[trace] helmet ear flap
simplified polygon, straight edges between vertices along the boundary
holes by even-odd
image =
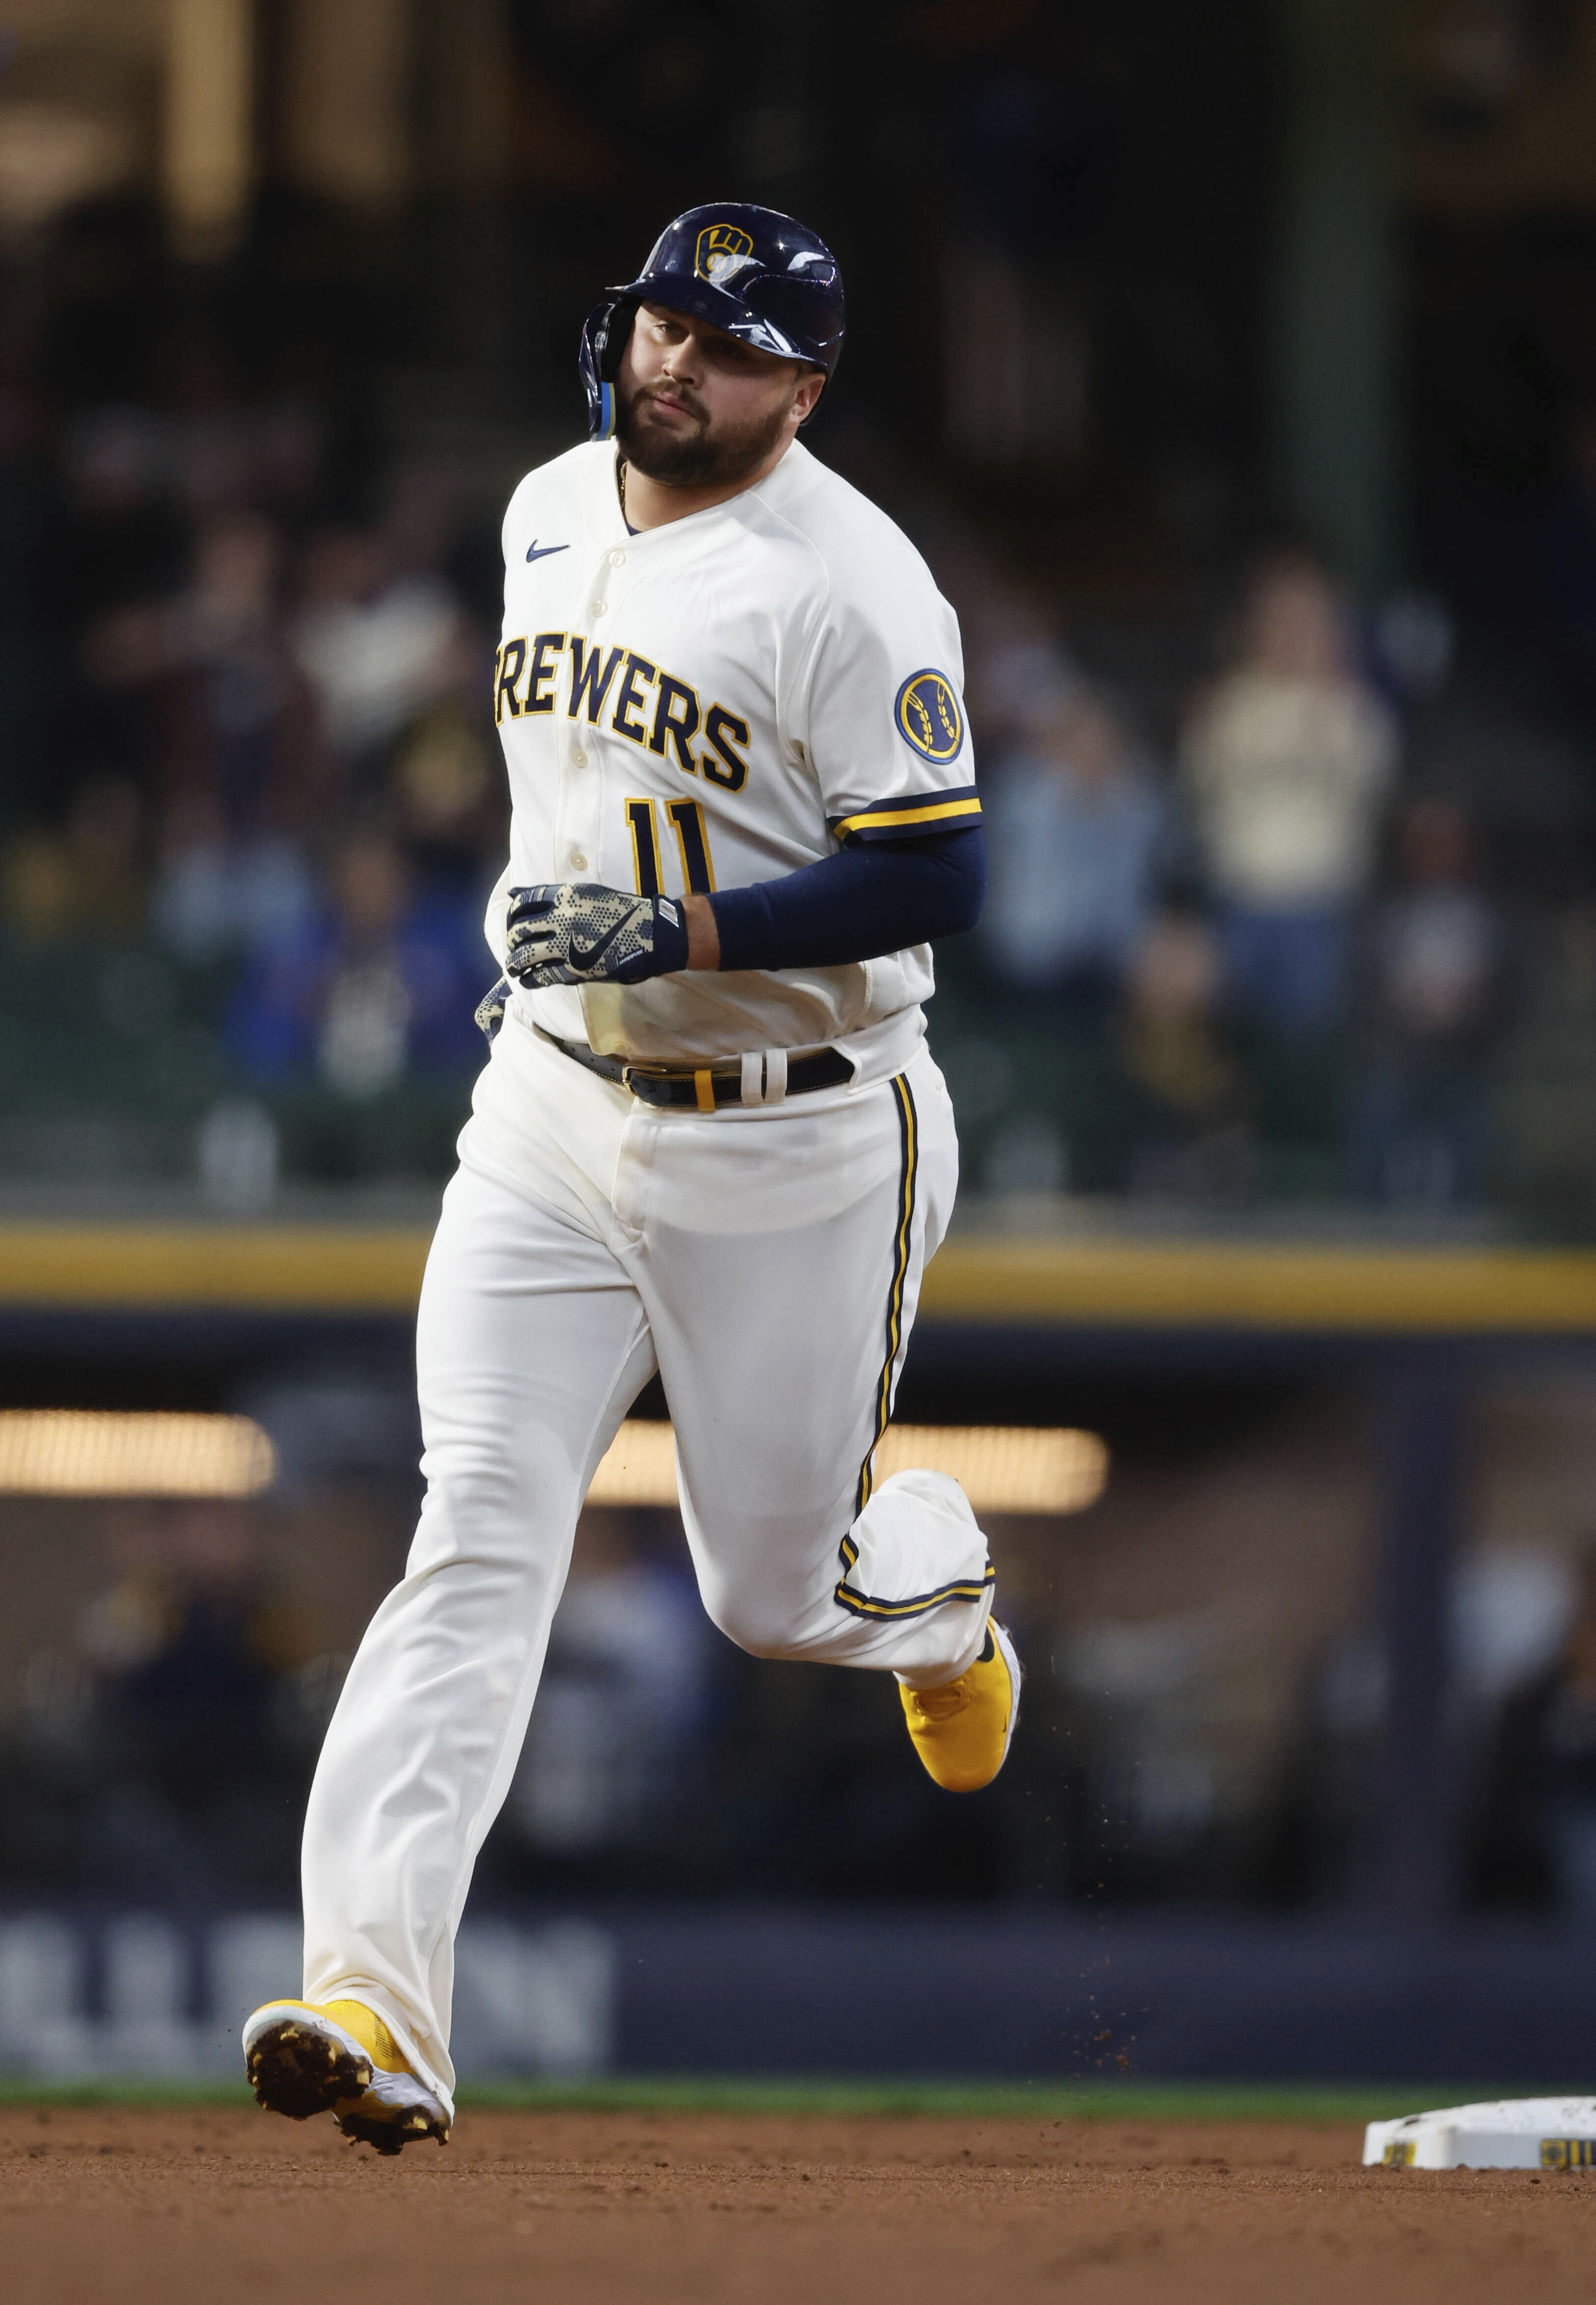
[[[593,307],[583,327],[578,365],[587,396],[590,439],[603,440],[614,436],[616,421],[616,401],[615,384],[637,302],[635,298],[614,295]]]

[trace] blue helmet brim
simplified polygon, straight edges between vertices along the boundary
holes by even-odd
[[[613,296],[656,304],[707,321],[754,349],[830,373],[831,364],[802,349],[773,321],[732,293],[696,277],[690,281],[671,274],[643,277],[609,292]]]

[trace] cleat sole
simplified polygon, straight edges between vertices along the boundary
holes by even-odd
[[[369,2144],[385,2156],[397,2155],[405,2144],[433,2138],[440,2144],[448,2143],[450,2124],[445,2107],[411,2071],[384,2069],[336,2020],[294,2004],[267,2006],[246,2027],[245,2071],[260,2107],[300,2122],[330,2112],[342,2132],[352,2141]]]
[[[335,2126],[352,2142],[370,2144],[380,2154],[389,2156],[399,2156],[406,2143],[423,2141],[430,2136],[442,2147],[449,2142],[449,2131],[442,2121],[417,2108],[392,2121],[373,2120],[356,2110],[346,2110],[335,2113]]]
[[[260,2107],[300,2122],[360,2097],[371,2084],[374,2071],[369,2059],[348,2049],[327,2034],[294,2020],[282,2019],[263,2029],[250,2048],[246,2071]]]

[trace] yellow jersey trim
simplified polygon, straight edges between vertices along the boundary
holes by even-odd
[[[979,798],[965,798],[894,811],[863,811],[836,821],[831,829],[839,838],[852,830],[866,828],[875,829],[932,822],[957,817],[981,816],[982,807]]]

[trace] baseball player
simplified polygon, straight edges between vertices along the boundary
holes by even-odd
[[[491,1042],[429,1259],[417,1324],[426,1494],[405,1576],[379,1607],[352,1664],[322,1751],[305,1822],[305,1996],[259,2009],[244,2029],[247,2068],[262,2105],[298,2119],[330,2108],[346,2133],[386,2149],[450,2131],[452,1947],[478,1851],[512,1781],[589,1481],[640,1390],[658,1370],[674,1418],[682,1516],[705,1608],[746,1651],[893,1672],[915,1748],[939,1785],[974,1790],[998,1773],[1017,1720],[1021,1670],[993,1608],[989,1547],[957,1484],[929,1470],[873,1477],[925,1265],[946,1233],[957,1180],[954,1115],[923,1034],[933,938],[973,925],[985,873],[955,619],[905,537],[797,440],[838,358],[845,325],[839,268],[815,234],[768,208],[714,204],[677,217],[634,279],[595,308],[582,341],[592,438],[523,480],[505,518],[505,609],[494,694],[514,804],[509,859],[486,921],[504,975],[479,1013]]]

